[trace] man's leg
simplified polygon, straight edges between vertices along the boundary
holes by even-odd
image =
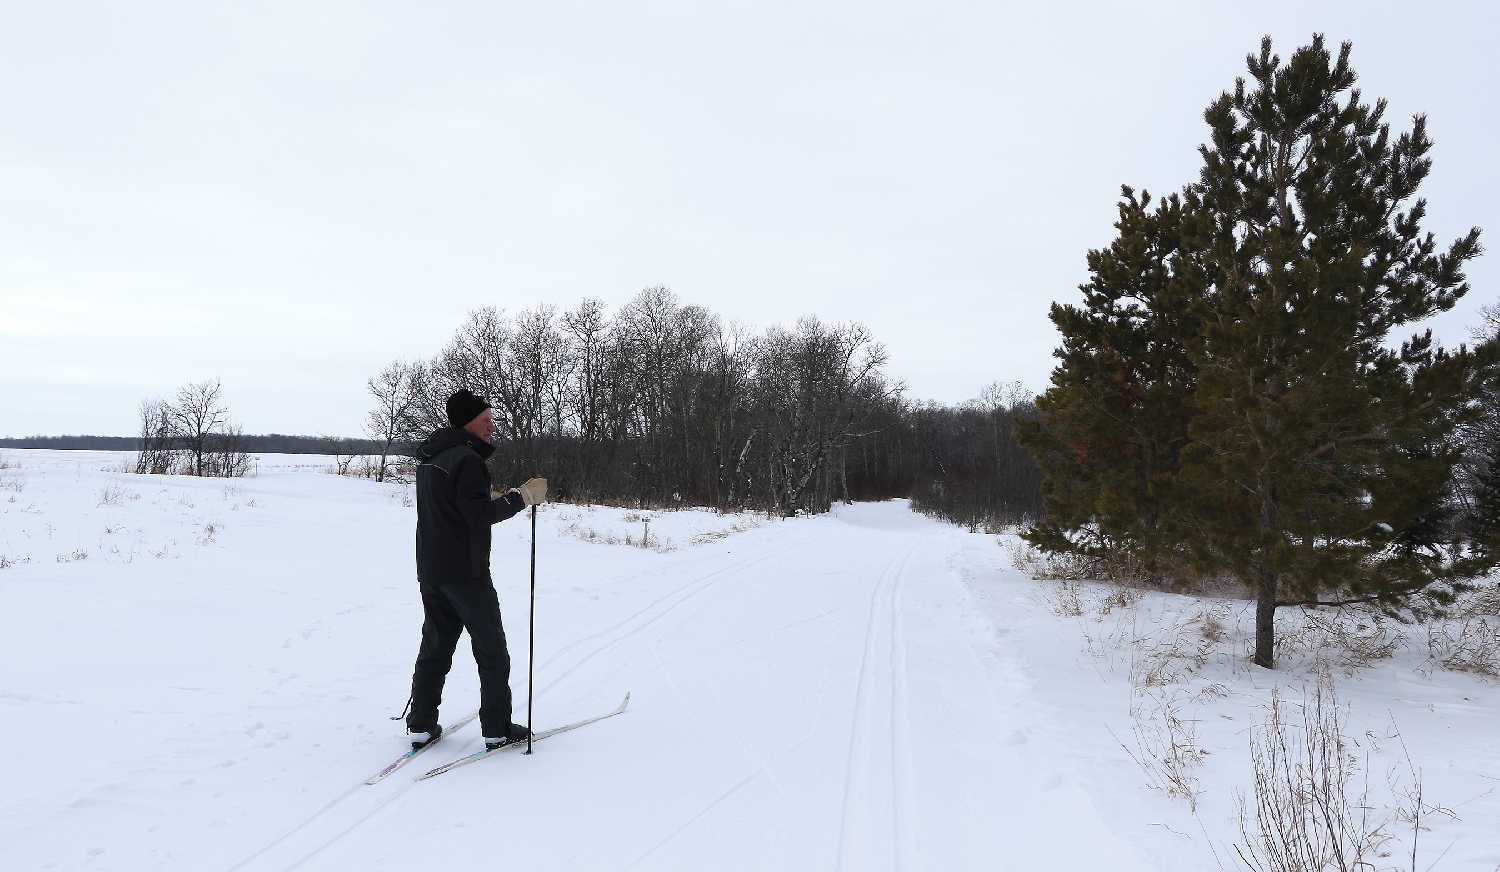
[[[510,661],[496,593],[491,582],[486,579],[446,586],[442,590],[469,633],[481,683],[481,698],[480,717],[483,735],[487,737],[505,737],[512,717],[512,695],[509,685]]]
[[[446,676],[451,666],[453,654],[463,627],[461,619],[439,587],[422,584],[420,589],[424,612],[421,643],[414,670],[411,694],[411,705],[407,720],[408,728],[415,732],[427,731],[438,723],[438,711]]]

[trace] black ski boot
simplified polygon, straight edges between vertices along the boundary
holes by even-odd
[[[435,724],[430,729],[423,731],[414,731],[408,728],[407,733],[413,750],[418,750],[438,740],[443,731],[440,724]]]
[[[498,737],[483,737],[487,751],[493,751],[507,744],[520,741],[524,741],[531,735],[525,726],[512,723],[507,728],[504,736]]]

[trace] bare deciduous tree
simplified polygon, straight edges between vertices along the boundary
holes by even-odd
[[[209,452],[210,439],[227,422],[228,408],[221,401],[221,384],[218,378],[186,385],[179,389],[175,403],[170,407],[176,433],[192,458],[191,474],[201,476],[205,474],[205,457]]]
[[[238,477],[248,473],[250,462],[241,431],[228,422],[228,406],[223,403],[221,382],[216,379],[186,385],[179,389],[175,402],[152,399],[143,401],[139,408],[141,424],[141,444],[134,471],[141,474],[170,474],[176,472],[208,477]]]
[[[428,363],[411,367],[410,404],[397,442],[417,441],[446,424],[444,403],[450,392],[464,386],[491,401],[498,428],[497,450],[488,462],[497,480],[517,480],[545,470],[560,497],[647,505],[709,505],[724,510],[759,508],[784,514],[826,510],[834,500],[905,496],[927,475],[936,455],[921,444],[923,420],[900,397],[904,386],[884,379],[885,351],[864,326],[803,319],[792,329],[774,328],[759,334],[739,325],[726,328],[710,310],[683,303],[667,287],[648,287],[612,315],[596,300],[585,300],[565,311],[542,305],[509,315],[491,307],[471,312],[444,348]],[[1013,473],[964,494],[965,512],[997,513],[984,499],[1029,512],[1039,500],[1030,459],[1015,451]],[[1022,405],[1020,388],[995,392],[994,404],[1009,403],[977,438],[1009,445],[1009,415]],[[992,475],[986,466],[963,466],[973,475]],[[952,508],[940,500],[927,500],[928,509]],[[956,439],[957,427],[942,431]]]
[[[244,447],[243,433],[238,426],[226,424],[217,432],[211,434],[208,440],[209,451],[206,462],[205,474],[211,477],[231,478],[245,476],[250,470],[250,456]]]
[[[886,361],[886,353],[861,324],[827,325],[812,317],[801,319],[793,332],[778,327],[768,331],[757,362],[758,418],[763,427],[771,503],[788,517],[801,508],[826,509],[832,487],[830,457],[871,432],[863,428],[865,412],[886,393],[877,373]]]
[[[393,447],[397,442],[408,437],[410,421],[417,399],[417,365],[394,360],[376,376],[368,380],[367,388],[376,401],[376,406],[367,414],[366,431],[381,444],[381,451],[376,473],[376,481],[385,482]]]
[[[139,407],[141,444],[134,470],[137,474],[170,474],[175,466],[177,453],[175,442],[174,420],[171,408],[165,401],[158,399],[148,399],[142,401]]]

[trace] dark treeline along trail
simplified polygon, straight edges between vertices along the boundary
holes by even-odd
[[[428,361],[394,361],[368,382],[375,404],[367,428],[381,445],[377,475],[388,475],[389,462],[446,422],[443,401],[456,388],[465,386],[491,401],[499,428],[491,470],[501,482],[545,473],[563,499],[664,507],[694,505],[789,514],[826,511],[835,501],[911,497],[923,511],[979,528],[1035,516],[1041,505],[1038,467],[1012,439],[1012,418],[1034,414],[1030,398],[1017,387],[992,389],[961,408],[909,402],[886,372],[887,353],[864,326],[802,318],[791,328],[777,326],[758,332],[725,323],[704,307],[683,304],[670,290],[653,286],[612,314],[598,301],[586,299],[566,311],[545,304],[513,313],[485,307],[471,313],[444,348]]]

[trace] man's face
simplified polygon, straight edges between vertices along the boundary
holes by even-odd
[[[463,427],[467,432],[488,444],[493,442],[493,438],[496,430],[492,415],[492,410],[486,409]]]

